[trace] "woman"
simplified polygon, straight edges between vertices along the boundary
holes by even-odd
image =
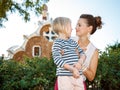
[[[99,56],[98,50],[91,42],[89,38],[90,38],[90,35],[94,34],[97,29],[101,29],[102,27],[102,23],[101,18],[100,16],[94,17],[93,15],[87,14],[82,14],[79,19],[77,23],[76,30],[76,34],[78,37],[79,38],[78,41],[79,46],[83,49],[87,57],[83,66],[83,74],[84,80],[85,82],[86,78],[90,81],[92,81],[94,78],[96,73],[98,62],[98,54]]]
[[[87,56],[82,68],[84,80],[85,82],[86,78],[90,81],[92,81],[95,77],[96,72],[98,63],[98,54],[99,56],[98,50],[91,42],[89,38],[90,38],[90,35],[94,34],[97,29],[101,29],[102,27],[102,23],[101,18],[100,16],[94,17],[93,15],[87,14],[82,14],[79,19],[76,26],[76,34],[78,37],[78,42],[79,46],[83,49],[86,55]],[[84,90],[86,90],[86,85],[85,88]],[[58,90],[56,89],[54,88],[54,90]]]

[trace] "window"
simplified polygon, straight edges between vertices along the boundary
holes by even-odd
[[[40,46],[35,45],[34,47],[33,45],[33,49],[32,53],[33,57],[37,57],[41,55],[41,50]]]
[[[49,31],[45,32],[43,32],[43,36],[45,36],[51,43],[57,36],[57,34],[52,31],[52,28],[49,28]]]

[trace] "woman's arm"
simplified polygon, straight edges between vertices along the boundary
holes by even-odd
[[[83,73],[89,81],[92,81],[94,79],[96,72],[98,64],[98,56],[99,54],[97,49],[96,49],[91,59],[91,61],[88,68],[83,71]]]

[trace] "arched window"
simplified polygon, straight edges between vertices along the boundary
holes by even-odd
[[[32,53],[33,57],[40,57],[41,55],[41,47],[37,45],[34,45],[33,48]]]

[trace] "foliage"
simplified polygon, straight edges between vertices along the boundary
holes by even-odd
[[[97,73],[96,80],[100,82],[101,87],[105,90],[118,90],[120,87],[120,43],[116,42],[115,44],[107,47],[105,51],[100,53],[101,54],[99,58],[98,68]]]
[[[36,57],[36,58],[31,59],[29,58],[24,58],[26,59],[22,62],[18,62],[14,60],[0,60],[0,90],[43,90],[39,87],[44,88],[44,90],[53,90],[53,88],[56,76],[55,75],[55,71],[56,67],[54,63],[53,64],[53,59],[49,60],[45,58],[41,58],[41,59]],[[96,78],[91,82],[87,81],[88,89],[89,90],[91,90],[92,89],[88,86],[92,85],[92,88],[96,90],[98,90],[98,88],[101,88],[103,90],[118,90],[120,87],[120,43],[115,43],[115,45],[108,46],[104,52],[100,52],[98,67],[96,75]]]
[[[56,66],[54,64],[52,58],[51,60],[45,59],[47,58],[43,58],[41,59],[36,57],[36,58],[31,59],[27,58],[23,61],[25,62],[18,62],[14,60],[9,60],[5,61],[5,59],[0,66],[0,90],[29,90],[27,89],[32,90],[43,90],[39,88],[44,88],[44,90],[53,90],[54,83],[55,77],[55,70]]]
[[[24,17],[23,18],[26,22],[30,20],[30,13],[35,14],[37,16],[41,14],[42,12],[43,5],[42,7],[43,4],[48,2],[50,0],[0,0],[0,27],[4,26],[3,25],[3,21],[4,22],[8,20],[8,16],[11,12],[12,13],[18,12],[20,16]]]

